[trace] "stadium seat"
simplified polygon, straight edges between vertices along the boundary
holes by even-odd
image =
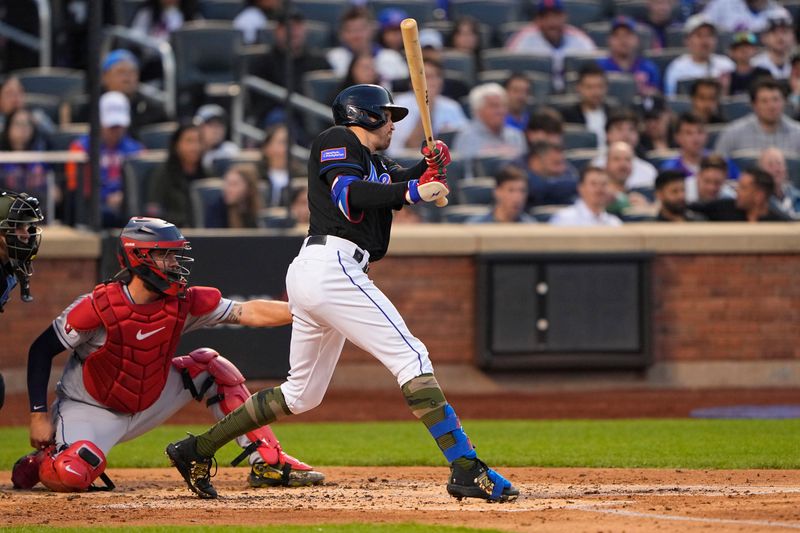
[[[608,95],[615,99],[618,103],[625,103],[633,101],[637,93],[637,88],[635,79],[631,74],[616,72],[607,72],[608,88]]]
[[[212,165],[212,172],[215,177],[222,177],[228,170],[232,166],[239,164],[257,164],[261,159],[261,153],[256,149],[245,150],[234,156],[230,157],[219,157],[213,160]]]
[[[648,50],[644,51],[643,55],[655,63],[659,70],[663,80],[667,66],[676,58],[685,53],[685,48],[665,48],[660,50]]]
[[[125,26],[127,27],[131,25],[136,13],[141,7],[145,5],[146,0],[118,0],[112,3],[113,9],[111,15],[117,25]]]
[[[210,208],[218,204],[222,196],[223,180],[219,178],[207,178],[203,179],[195,180],[190,183],[190,197],[194,222],[193,227],[204,228],[206,225],[207,214]]]
[[[234,60],[242,51],[242,34],[228,22],[212,21],[192,21],[173,32],[170,37],[176,60],[176,83],[180,103],[184,97],[182,93],[202,90],[208,83],[232,83],[238,79],[238,66]]]
[[[520,20],[520,2],[513,0],[450,0],[448,17],[454,20],[463,15],[471,16],[492,28],[498,28],[503,24]]]
[[[794,21],[800,20],[800,0],[783,0],[782,4],[790,13]]]
[[[534,104],[541,103],[549,97],[551,92],[551,75],[538,72],[528,71],[523,73],[531,80],[531,89],[530,94],[534,100]],[[513,72],[510,70],[484,70],[479,73],[477,83],[484,83],[495,82],[502,85],[509,77]]]
[[[55,123],[60,123],[60,118],[59,114],[61,103],[61,98],[53,95],[32,93],[26,93],[25,104],[30,109],[38,109],[44,113]]]
[[[598,149],[574,149],[572,150],[566,150],[565,155],[568,161],[580,172],[595,158],[599,155]]]
[[[344,2],[337,0],[296,0],[292,2],[293,8],[301,12],[307,20],[319,21],[338,26],[339,21],[342,15],[350,6],[348,2]]]
[[[608,36],[611,30],[611,21],[603,21],[586,24],[583,29],[599,48],[607,48]],[[652,32],[649,27],[643,24],[636,24],[636,31],[639,36],[640,42],[640,50],[643,51],[649,49],[651,45],[653,36]]]
[[[139,139],[146,148],[151,150],[156,149],[160,150],[164,149],[168,149],[170,139],[178,127],[177,122],[164,122],[143,126],[139,132]]]
[[[463,223],[467,221],[467,219],[477,216],[483,215],[489,212],[490,207],[486,205],[455,205],[443,208],[442,221],[446,223]]]
[[[635,20],[643,20],[646,18],[648,10],[647,0],[616,0],[615,3],[616,14],[629,16]]]
[[[500,27],[496,29],[498,43],[501,47],[505,45],[511,37],[523,28],[528,25],[528,21],[521,20],[519,21],[509,22],[501,25]]]
[[[564,0],[563,4],[568,17],[568,23],[579,28],[589,23],[600,21],[607,17],[605,11],[605,7],[604,3],[596,0]]]
[[[677,115],[691,110],[691,102],[688,96],[684,95],[679,95],[666,98],[667,105],[672,112]]]
[[[48,139],[51,149],[57,151],[64,151],[68,150],[71,144],[76,138],[89,132],[89,123],[72,123],[60,126],[58,130],[48,135]]]
[[[539,72],[547,74],[552,74],[552,58],[547,55],[511,52],[507,50],[499,48],[483,50],[481,55],[482,59],[483,69],[488,70],[506,70],[523,72],[530,71]]]
[[[336,45],[336,35],[333,29],[336,26],[325,21],[309,20],[305,21],[306,33],[306,43],[309,48],[325,49]]]
[[[597,136],[594,132],[586,130],[584,125],[577,126],[569,124],[565,126],[563,137],[563,145],[566,150],[579,149],[596,149],[598,144]]]
[[[721,123],[717,124],[708,124],[706,128],[708,135],[707,143],[706,148],[713,150],[717,139],[723,130],[727,127],[728,123]]]
[[[596,50],[598,51],[578,54],[572,54],[564,56],[564,73],[577,73],[586,66],[596,64],[598,60],[608,55],[607,51],[601,50]]]
[[[494,200],[494,191],[496,183],[495,179],[490,177],[478,177],[462,181],[458,187],[458,197],[459,203],[467,204],[490,205]]]
[[[260,210],[258,214],[258,223],[259,227],[278,229],[289,228],[294,227],[295,223],[291,217],[286,207],[267,207]]]
[[[502,168],[514,162],[514,159],[498,156],[480,156],[475,158],[472,160],[473,168],[472,176],[493,176]]]
[[[469,54],[465,52],[457,50],[446,50],[442,52],[442,62],[443,66],[446,71],[455,71],[463,74],[465,82],[471,87],[475,85],[477,68],[474,55]]]
[[[232,21],[243,9],[246,5],[240,0],[204,0],[200,2],[199,9],[201,16],[207,20],[221,20]]]
[[[435,5],[429,0],[369,0],[368,5],[376,17],[383,9],[390,8],[398,8],[404,10],[410,18],[414,18],[419,25],[434,20]]]
[[[752,112],[752,106],[748,96],[736,97],[728,99],[724,99],[721,104],[721,110],[722,114],[728,121],[732,121],[744,117]]]
[[[318,70],[307,72],[303,77],[303,89],[308,97],[326,105],[330,105],[337,92],[337,90],[344,80],[335,74],[333,70]]]
[[[681,95],[690,95],[692,88],[698,79],[691,78],[693,79],[684,79],[677,82],[676,90],[676,94]]]
[[[141,215],[145,214],[144,205],[148,202],[150,177],[155,169],[166,162],[167,156],[166,151],[146,151],[148,152],[127,159],[123,165],[123,176],[126,208],[129,216]]]
[[[41,67],[14,71],[12,74],[18,77],[26,93],[36,93],[60,97],[63,100],[85,92],[85,73],[80,70],[52,67]]]
[[[558,211],[569,206],[570,205],[542,205],[533,207],[528,210],[528,214],[533,217],[539,222],[547,223],[554,214]]]
[[[645,159],[648,161],[658,170],[666,161],[674,159],[680,156],[680,152],[677,150],[654,150],[646,152]]]

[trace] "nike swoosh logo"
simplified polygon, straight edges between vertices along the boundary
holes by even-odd
[[[432,197],[436,197],[439,196],[440,192],[437,192],[433,194]]]
[[[41,409],[45,407],[45,405],[36,405],[32,407],[34,408],[32,409],[36,410]]]
[[[75,475],[80,477],[81,475],[81,474],[74,470],[70,465],[66,465],[64,469]]]
[[[142,333],[141,329],[137,332],[136,337],[137,340],[144,340],[161,331],[161,330],[165,329],[165,326],[162,326],[162,327],[147,333]]]

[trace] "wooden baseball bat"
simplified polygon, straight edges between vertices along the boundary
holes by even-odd
[[[401,32],[413,90],[416,98],[425,137],[425,141],[429,149],[434,149],[434,142],[428,97],[428,93],[421,48],[419,41],[419,33],[416,19],[408,18],[401,22]],[[436,205],[441,208],[448,204],[447,196],[436,200]]]

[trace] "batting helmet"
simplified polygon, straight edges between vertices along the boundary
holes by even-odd
[[[28,276],[32,274],[31,262],[35,257],[40,246],[42,230],[37,224],[41,223],[44,219],[39,204],[39,200],[24,193],[5,192],[0,193],[0,231],[4,231],[9,260],[13,268]]]
[[[335,125],[356,125],[371,130],[377,129],[386,124],[385,110],[390,111],[392,122],[398,122],[408,115],[408,109],[394,104],[392,97],[388,90],[381,86],[369,84],[361,84],[348,87],[339,93],[334,100],[332,107]]]
[[[122,268],[139,277],[152,289],[163,294],[175,296],[181,295],[186,286],[191,264],[195,260],[185,253],[192,249],[189,242],[174,224],[156,218],[132,217],[121,233],[118,251],[118,260]]]

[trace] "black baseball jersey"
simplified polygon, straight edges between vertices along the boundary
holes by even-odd
[[[386,156],[371,153],[346,126],[334,126],[321,133],[312,144],[308,168],[309,174],[309,198],[310,220],[309,235],[332,235],[349,240],[370,253],[370,261],[377,261],[386,254],[390,237],[393,209],[401,209],[405,203],[406,181],[420,177],[426,166],[423,158],[415,167],[406,169]],[[332,192],[341,191],[334,184],[349,183],[346,191],[342,193],[338,205]]]

